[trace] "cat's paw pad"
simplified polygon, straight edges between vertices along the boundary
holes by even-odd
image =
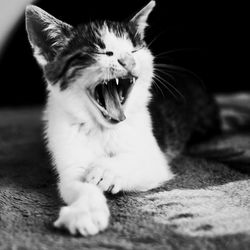
[[[100,167],[93,167],[91,168],[90,168],[85,177],[85,181],[96,185],[101,189],[104,191],[110,192],[113,194],[115,194],[121,191],[122,185],[122,181],[121,177],[117,176],[112,170]]]
[[[109,211],[106,203],[103,208],[93,209],[92,210],[84,208],[81,206],[74,206],[74,205],[62,207],[60,211],[59,218],[54,222],[54,226],[58,228],[64,228],[68,230],[72,235],[79,234],[83,236],[94,235],[107,228],[109,219]]]

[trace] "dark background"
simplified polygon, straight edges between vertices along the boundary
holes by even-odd
[[[246,7],[239,4],[220,1],[199,1],[157,0],[157,5],[149,19],[150,27],[147,32],[146,40],[149,44],[157,36],[151,45],[152,52],[156,55],[163,52],[169,51],[172,52],[159,59],[161,63],[170,63],[184,67],[196,73],[204,82],[207,89],[215,93],[222,92],[230,93],[250,90],[250,85],[247,74],[246,52],[248,47],[244,45],[249,32],[244,12]],[[0,58],[1,85],[0,100],[0,106],[25,105],[35,105],[44,103],[45,97],[45,89],[41,72],[32,55],[25,31],[24,18],[19,23]],[[67,1],[58,0],[48,1],[37,1],[39,6],[58,18],[74,25],[94,19],[101,19],[122,20],[134,14],[149,1],[145,0],[113,0],[99,1],[95,0]]]

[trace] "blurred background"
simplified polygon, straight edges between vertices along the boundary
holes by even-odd
[[[194,72],[203,80],[207,89],[215,93],[228,93],[250,91],[250,85],[247,72],[246,54],[249,46],[245,46],[249,30],[245,13],[246,7],[241,5],[241,3],[217,1],[202,1],[156,0],[157,5],[149,20],[150,27],[147,31],[146,39],[154,55],[162,54],[157,60],[162,63],[166,63],[181,66]],[[24,15],[24,6],[33,0],[0,0],[0,75],[1,79],[0,106],[18,106],[43,104],[45,100],[45,87],[41,71],[33,58],[25,30]],[[122,20],[134,14],[142,7],[147,4],[149,0],[125,0],[121,1],[115,0],[68,1],[56,0],[51,1],[37,0],[35,4],[60,19],[73,25],[96,19]]]

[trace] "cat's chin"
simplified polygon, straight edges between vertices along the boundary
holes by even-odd
[[[126,118],[124,111],[125,106],[131,91],[135,83],[136,79],[137,78],[130,76],[115,78],[108,80],[102,80],[97,84],[93,87],[88,88],[87,93],[88,97],[92,102],[95,107],[101,115],[105,122],[109,124],[116,124],[125,120]]]

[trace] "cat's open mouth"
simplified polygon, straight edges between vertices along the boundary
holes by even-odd
[[[127,77],[125,78],[115,78],[108,81],[106,80],[101,81],[94,89],[90,90],[90,96],[95,105],[99,109],[106,120],[111,123],[117,123],[122,121],[126,119],[124,112],[124,105],[135,82],[135,77]]]

